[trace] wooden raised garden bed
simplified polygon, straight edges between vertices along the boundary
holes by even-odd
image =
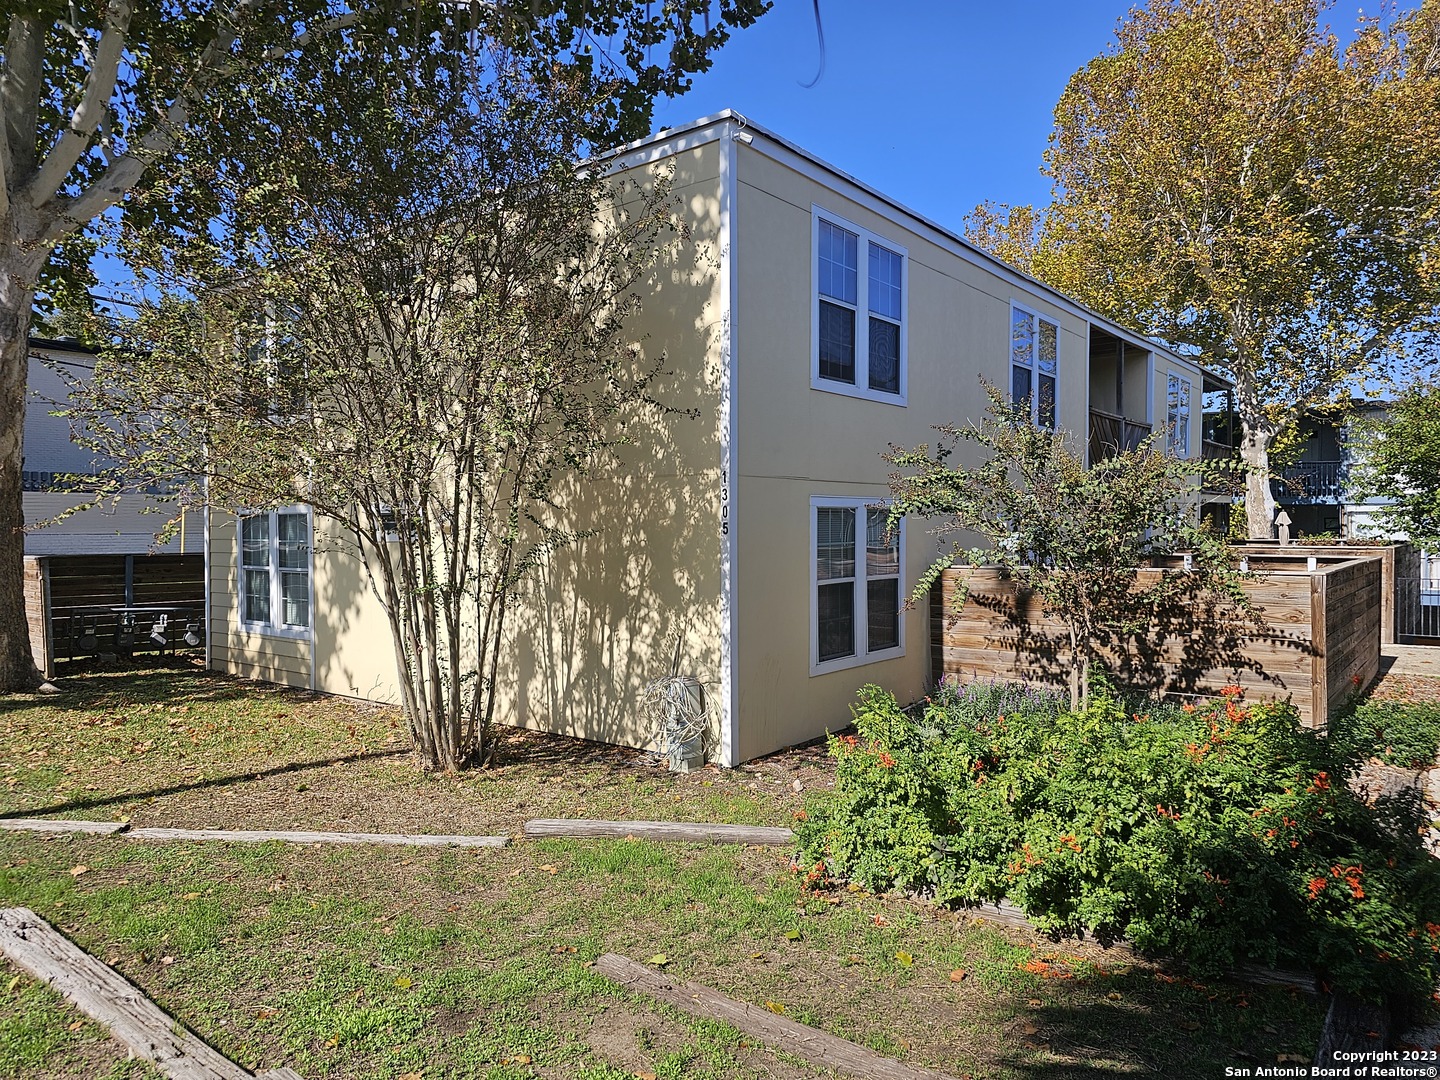
[[[1381,636],[1381,565],[1379,559],[1316,555],[1313,571],[1307,555],[1266,554],[1249,557],[1252,576],[1242,582],[1254,613],[1180,603],[1143,634],[1102,646],[1106,664],[1126,687],[1175,695],[1212,695],[1231,683],[1243,687],[1250,698],[1292,698],[1306,726],[1321,727],[1378,674]],[[1016,584],[995,567],[966,567],[947,570],[932,593],[932,675],[1035,683],[1060,688],[1068,687],[1069,641],[1063,622],[1044,614],[1037,596],[1017,593]],[[1140,574],[1184,574],[1175,560]],[[968,601],[957,604],[960,584],[968,583]]]

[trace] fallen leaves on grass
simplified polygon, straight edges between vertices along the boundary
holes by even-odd
[[[671,961],[666,953],[657,953],[650,958],[649,963],[658,967],[664,967]]]
[[[77,878],[82,875],[89,872],[89,868],[83,864],[72,867],[69,872],[71,876]]]
[[[958,983],[966,979],[967,975],[966,971],[962,969],[955,969],[951,971],[949,978],[951,982]]]
[[[786,1011],[785,1005],[771,1000],[766,1000],[765,1005],[768,1010],[778,1015],[784,1015]]]
[[[895,952],[895,959],[903,966],[908,968],[912,966],[914,962],[913,955],[903,950]]]
[[[401,989],[408,989],[412,987],[413,983],[411,979],[407,976],[402,976],[397,977],[394,981],[394,985]]]

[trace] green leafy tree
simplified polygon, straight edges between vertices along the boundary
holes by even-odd
[[[1062,619],[1069,635],[1070,692],[1073,709],[1088,703],[1091,678],[1106,642],[1145,632],[1183,595],[1190,602],[1206,594],[1222,603],[1245,606],[1222,539],[1199,527],[1193,505],[1199,494],[1198,463],[1160,453],[1156,435],[1137,448],[1087,467],[1066,433],[1039,428],[987,384],[991,407],[979,425],[941,427],[937,448],[893,449],[887,459],[898,471],[890,476],[892,525],[906,514],[941,519],[935,533],[951,547],[917,583],[911,599],[922,599],[946,568],[957,564],[998,566],[1022,588],[1040,597],[1046,612]],[[1157,557],[1190,552],[1193,569],[1191,574],[1137,575]],[[962,443],[979,449],[985,459],[973,467],[950,461]]]
[[[980,206],[968,222],[968,237],[1112,318],[1226,367],[1236,383],[1250,536],[1270,536],[1276,508],[1270,488],[1270,449],[1302,415],[1402,363],[1432,363],[1440,320],[1440,102],[1440,2],[1429,0],[1384,22],[1366,20],[1344,50],[1322,27],[1323,0],[1153,0],[1126,15],[1112,48],[1073,76],[1058,104],[1044,171],[1054,180],[1054,201],[1041,216],[1029,207]]]
[[[178,247],[170,234],[130,250],[150,295],[75,395],[81,402],[71,413],[96,451],[118,461],[113,491],[171,482],[180,500],[252,510],[307,503],[317,516],[316,541],[327,556],[361,562],[393,637],[400,701],[416,747],[428,768],[452,770],[487,759],[508,614],[526,577],[579,534],[561,527],[563,492],[626,436],[626,421],[645,409],[654,363],[640,358],[627,333],[645,277],[680,240],[666,172],[623,183],[576,161],[575,150],[612,96],[593,94],[586,81],[536,83],[498,53],[489,71],[469,82],[425,78],[423,55],[409,69],[364,47],[327,49],[304,79],[290,80],[288,120],[278,111],[267,144],[233,149],[208,177],[222,212]],[[307,122],[316,101],[345,123],[318,131]]]
[[[1417,387],[1401,395],[1387,408],[1387,417],[1356,423],[1352,428],[1352,482],[1359,497],[1386,499],[1390,505],[1377,509],[1376,517],[1384,524],[1430,550],[1440,550],[1440,392],[1432,387]]]
[[[7,5],[0,22],[0,103],[4,126],[0,133],[0,691],[37,684],[23,612],[21,467],[27,343],[39,298],[42,314],[88,306],[89,264],[99,227],[119,207],[124,222],[183,235],[204,228],[218,208],[205,186],[208,164],[265,144],[288,96],[286,88],[316,45],[332,37],[390,52],[403,43],[426,50],[422,78],[442,80],[464,75],[480,43],[500,44],[542,85],[580,77],[613,90],[576,139],[606,143],[644,135],[656,96],[684,91],[692,72],[703,71],[734,28],[748,26],[767,8],[770,0],[592,0],[469,0],[432,4],[385,0],[369,4],[329,0],[189,0],[167,5],[136,4],[133,0],[31,0]],[[341,115],[324,102],[312,102],[308,120],[315,129],[334,129]]]

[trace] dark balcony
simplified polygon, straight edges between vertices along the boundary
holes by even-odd
[[[1152,429],[1150,424],[1133,421],[1123,417],[1091,408],[1090,413],[1089,448],[1089,459],[1092,464],[1116,456],[1120,453],[1137,449],[1151,435]]]
[[[1343,489],[1342,461],[1333,460],[1302,462],[1282,467],[1272,478],[1272,488],[1278,502],[1289,503],[1337,502],[1342,499]]]

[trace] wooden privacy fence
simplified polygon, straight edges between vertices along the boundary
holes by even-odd
[[[1249,614],[1231,605],[1202,601],[1196,593],[1161,612],[1145,633],[1099,644],[1106,665],[1122,685],[1144,691],[1183,695],[1213,695],[1224,685],[1239,684],[1250,697],[1292,697],[1305,726],[1321,727],[1378,674],[1380,657],[1381,569],[1378,558],[1316,557],[1313,571],[1306,556],[1263,555],[1250,558],[1251,575],[1240,583],[1254,610]],[[937,679],[945,675],[1068,687],[1070,646],[1064,622],[1043,612],[1038,596],[1020,590],[996,567],[962,567],[945,571],[932,594],[932,672]],[[1143,576],[1186,573],[1175,563],[1139,571]],[[960,586],[968,586],[968,599],[961,605],[957,600]]]
[[[25,557],[25,601],[35,665],[52,678],[56,661],[104,654],[129,654],[139,651],[172,651],[204,644],[204,601],[203,558],[202,554],[164,554],[156,555],[53,555]]]

